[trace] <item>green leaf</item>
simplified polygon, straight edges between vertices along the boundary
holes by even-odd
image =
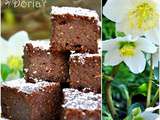
[[[138,87],[137,94],[141,94],[145,96],[146,96],[147,90],[147,83],[144,83]]]
[[[24,75],[23,70],[19,70],[20,76],[21,79]]]
[[[8,8],[9,9],[5,9],[4,12],[4,19],[6,24],[10,26],[14,25],[15,23],[15,17],[13,13],[12,9]]]
[[[134,109],[137,108],[141,108],[139,109],[144,110],[143,106],[139,103],[135,103],[131,105],[128,109],[128,114],[131,114]]]
[[[119,90],[120,90],[123,97],[124,98],[126,99],[128,106],[129,104],[130,100],[129,102],[130,99],[128,90],[126,86],[122,84],[120,85],[119,86]]]
[[[112,73],[112,71],[113,67],[109,66],[103,66],[102,70],[104,73],[104,74],[108,75]]]
[[[112,38],[116,37],[115,32],[115,23],[104,17],[103,16],[103,20],[102,23],[103,21],[102,28],[102,36],[103,40],[111,39]]]
[[[111,113],[110,115],[106,110],[104,106],[102,106],[103,111],[102,116],[102,120],[113,120],[112,115],[111,117]]]
[[[130,71],[127,66],[123,63],[121,63],[119,70],[115,78],[115,80],[121,81],[121,83],[127,83],[135,80],[135,75],[132,73]]]
[[[128,115],[124,120],[144,120],[144,119],[141,114],[141,108],[140,107],[136,107],[132,109]]]
[[[3,64],[1,64],[1,75],[3,80],[5,81],[10,73],[11,73],[11,69],[7,66],[9,65]]]
[[[132,116],[136,116],[141,113],[141,111],[140,107],[139,107],[132,109],[132,114],[131,112]]]
[[[144,120],[144,118],[140,115],[139,115],[135,117],[134,120]]]

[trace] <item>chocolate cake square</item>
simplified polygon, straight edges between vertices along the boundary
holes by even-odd
[[[79,53],[75,53],[70,55],[70,66],[69,70],[70,78],[70,85],[72,88],[76,88],[80,90],[84,88],[88,88],[92,90],[90,91],[99,92],[100,94],[101,90],[101,58],[99,54],[95,54],[83,53],[84,54]]]
[[[50,81],[59,82],[63,83],[68,79],[69,73],[68,63],[69,59],[69,53],[56,52],[52,53],[49,49],[49,41],[29,41],[31,42],[27,43],[24,49],[24,57],[23,55],[24,61],[24,69],[25,79],[29,82],[35,82],[43,80]]]
[[[17,79],[19,80],[14,80],[3,83],[2,82],[1,91],[1,100],[2,112],[2,116],[11,120],[55,120],[59,119],[59,117],[61,101],[62,92],[59,83],[49,82],[44,81],[35,83],[26,83],[24,79]]]
[[[52,32],[51,43],[51,47],[53,51],[69,51],[84,52],[97,53],[98,51],[98,42],[100,38],[100,26],[99,17],[96,11],[92,10],[75,7],[58,7],[52,6],[51,16],[52,26]]]
[[[64,98],[64,104],[62,105],[63,111],[61,116],[61,120],[101,120],[101,94],[98,94],[91,92],[86,93],[78,91],[78,90],[70,88],[65,88],[64,90],[63,88]]]

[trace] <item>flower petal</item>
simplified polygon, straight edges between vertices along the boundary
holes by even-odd
[[[158,114],[150,112],[142,112],[141,114],[144,119],[145,120],[155,120],[160,116]]]
[[[118,47],[116,44],[117,44],[117,40],[116,39],[112,39],[110,40],[102,41],[102,47],[103,51],[106,51],[114,49]]]
[[[116,31],[120,32],[124,32],[126,34],[130,33],[129,30],[130,32],[129,25],[126,25],[128,21],[124,18],[125,19],[121,20],[123,21],[115,24],[116,26]]]
[[[159,45],[160,43],[160,27],[153,29],[149,31],[145,34],[146,38],[153,42],[155,44]]]
[[[160,105],[158,105],[158,106],[146,108],[145,111],[146,112],[153,112],[160,109]]]
[[[27,32],[23,31],[19,31],[21,32],[18,32],[9,38],[10,53],[14,55],[18,55],[19,56],[23,55],[23,47],[29,40],[29,38]]]
[[[144,54],[140,51],[136,51],[135,55],[132,57],[128,57],[124,58],[124,61],[131,71],[132,72],[136,74],[143,72],[145,68],[146,62]]]
[[[159,14],[160,12],[160,1],[158,0],[152,0],[157,4],[157,8]]]
[[[152,58],[153,62],[153,66],[156,67],[158,67],[158,63],[160,62],[160,53],[159,52],[155,52],[157,53],[153,54]]]
[[[108,54],[107,52],[104,58],[104,65],[107,66],[109,65],[114,66],[122,62],[123,60],[119,53],[118,49],[115,49],[111,51],[108,51]]]
[[[120,32],[124,32],[127,36],[129,34],[133,36],[134,37],[143,35],[143,33],[144,31],[136,29],[130,28],[130,25],[128,20],[126,16],[122,21],[123,22],[116,23],[116,31]]]
[[[10,42],[15,42],[20,40],[27,41],[29,40],[29,37],[27,32],[25,31],[22,31],[18,32],[11,36],[9,39]]]
[[[125,16],[128,14],[128,10],[130,9],[132,5],[130,0],[108,0],[104,6],[103,9],[103,14],[109,19],[115,22],[120,22],[123,18]]]
[[[156,120],[160,120],[160,115],[155,119]]]
[[[145,52],[150,53],[155,53],[157,50],[157,48],[151,41],[141,37],[140,36],[136,42],[137,48],[138,49],[139,49]]]
[[[131,0],[132,4],[135,6],[136,6],[142,3],[146,2],[146,0]],[[148,1],[149,1],[150,0],[148,0]]]
[[[9,47],[8,46],[8,42],[6,40],[1,37],[0,38],[0,63],[6,63],[8,55],[8,51],[9,53],[8,49]]]

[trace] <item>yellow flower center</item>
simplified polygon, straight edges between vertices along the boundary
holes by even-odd
[[[137,5],[135,9],[131,10],[128,14],[128,16],[130,28],[135,29],[146,31],[151,29],[157,26],[158,25],[159,15],[158,11],[156,9],[156,4],[149,2],[142,2],[141,4]]]
[[[22,58],[18,56],[10,56],[9,58],[8,56],[7,63],[8,65],[11,69],[18,70],[22,68],[23,64]]]
[[[135,43],[131,42],[120,42],[119,44],[120,48],[119,46],[120,53],[122,56],[127,57],[133,56],[135,53]]]

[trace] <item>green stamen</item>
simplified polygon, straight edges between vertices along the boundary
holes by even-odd
[[[119,45],[120,54],[125,57],[129,57],[134,55],[135,53],[135,43],[133,42],[120,42]]]
[[[7,63],[8,65],[11,69],[18,70],[22,68],[23,64],[22,58],[17,56],[10,56],[9,58],[8,56]]]

